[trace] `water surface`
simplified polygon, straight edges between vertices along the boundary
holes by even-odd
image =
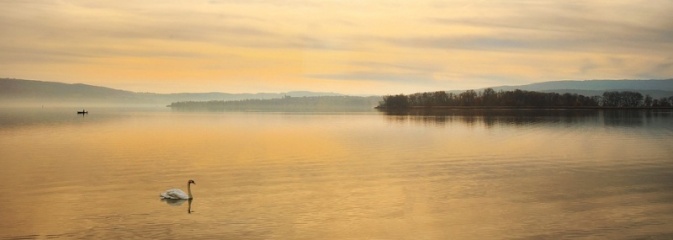
[[[87,116],[77,115],[69,109],[1,109],[0,114],[0,191],[5,195],[0,206],[0,239],[45,238],[91,239],[112,238],[325,239],[527,239],[592,238],[625,239],[641,238],[668,239],[673,237],[673,111],[545,111],[459,112],[397,115],[374,112],[344,113],[312,113],[172,112],[168,110],[128,109],[92,109]],[[161,191],[173,187],[185,188],[188,179],[197,181],[192,187],[195,198],[192,202],[163,203],[158,196]]]

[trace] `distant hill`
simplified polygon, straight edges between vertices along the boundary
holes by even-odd
[[[204,110],[209,111],[280,111],[287,112],[302,111],[321,112],[370,111],[379,104],[381,97],[375,96],[366,97],[352,96],[322,96],[292,97],[287,96],[282,98],[268,99],[255,99],[231,101],[197,101],[175,102],[169,105],[172,109],[186,111],[200,111]]]
[[[132,98],[137,96],[134,92],[119,90],[114,89],[83,84],[69,84],[54,82],[39,81],[15,79],[8,79],[0,79],[0,97],[5,98],[63,98],[73,99],[84,98]]]
[[[1,78],[0,81],[0,105],[10,105],[14,104],[31,105],[74,105],[79,106],[102,105],[127,105],[131,104],[146,105],[154,105],[165,106],[173,102],[190,101],[217,101],[255,99],[266,99],[281,98],[285,96],[298,97],[329,96],[342,96],[342,94],[325,92],[319,92],[297,91],[281,93],[242,93],[238,94],[214,92],[208,93],[173,93],[169,94],[147,93],[141,93],[84,84],[74,84],[29,80]]]
[[[667,79],[665,80],[595,80],[573,81],[555,81],[536,83],[526,85],[514,86],[507,86],[491,87],[495,90],[511,91],[517,89],[531,91],[547,92],[566,93],[574,93],[589,96],[601,95],[606,91],[636,91],[645,95],[649,95],[656,98],[673,96],[673,79]]]
[[[196,101],[227,101],[253,99],[278,99],[286,96],[295,97],[344,96],[343,94],[328,92],[316,92],[300,91],[280,93],[242,93],[238,94],[214,92],[208,93],[178,93],[166,94],[134,92],[84,84],[72,84],[53,82],[4,78],[0,78],[0,106],[5,105],[62,105],[84,107],[95,105],[141,105],[164,106],[177,102]],[[635,91],[657,98],[673,96],[673,78],[665,80],[597,80],[575,81],[555,81],[516,86],[503,86],[491,87],[495,90],[511,91],[517,89],[532,91],[564,93],[574,93],[589,96],[600,96],[606,91]],[[464,91],[449,91],[459,93]],[[484,89],[476,89],[480,91]]]

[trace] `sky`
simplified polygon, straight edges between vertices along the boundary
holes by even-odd
[[[104,0],[0,0],[0,77],[90,84],[141,92],[225,92],[234,93],[279,92],[301,90],[355,94],[390,94],[445,90],[460,90],[558,80],[617,79],[665,79],[673,76],[673,0],[585,0],[581,1],[509,0],[460,0],[456,1],[412,0],[404,1],[382,0],[359,1],[351,0],[193,0],[187,1],[161,0],[114,1]]]

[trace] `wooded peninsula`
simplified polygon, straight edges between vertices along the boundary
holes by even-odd
[[[605,91],[602,96],[587,96],[567,93],[563,94],[548,92],[540,92],[519,90],[509,91],[496,91],[488,87],[482,91],[468,90],[458,94],[443,91],[418,93],[407,95],[402,94],[385,96],[376,108],[385,110],[388,109],[393,110],[410,108],[415,107],[445,107],[468,108],[586,108],[670,108],[673,104],[673,96],[655,99],[648,95],[643,96],[641,93],[632,91]]]

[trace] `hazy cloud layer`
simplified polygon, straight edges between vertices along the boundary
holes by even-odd
[[[131,1],[73,1],[31,0],[33,1],[0,1],[0,53],[0,76],[71,82],[83,82],[140,91],[219,91],[240,92],[301,90],[338,91],[350,93],[368,93],[411,92],[438,89],[461,89],[562,79],[673,78],[673,25],[670,15],[673,10],[673,2],[661,0],[645,1],[564,1],[503,0],[489,1],[319,1],[301,0],[279,1],[264,0],[244,1],[219,0],[178,2],[153,0]]]

